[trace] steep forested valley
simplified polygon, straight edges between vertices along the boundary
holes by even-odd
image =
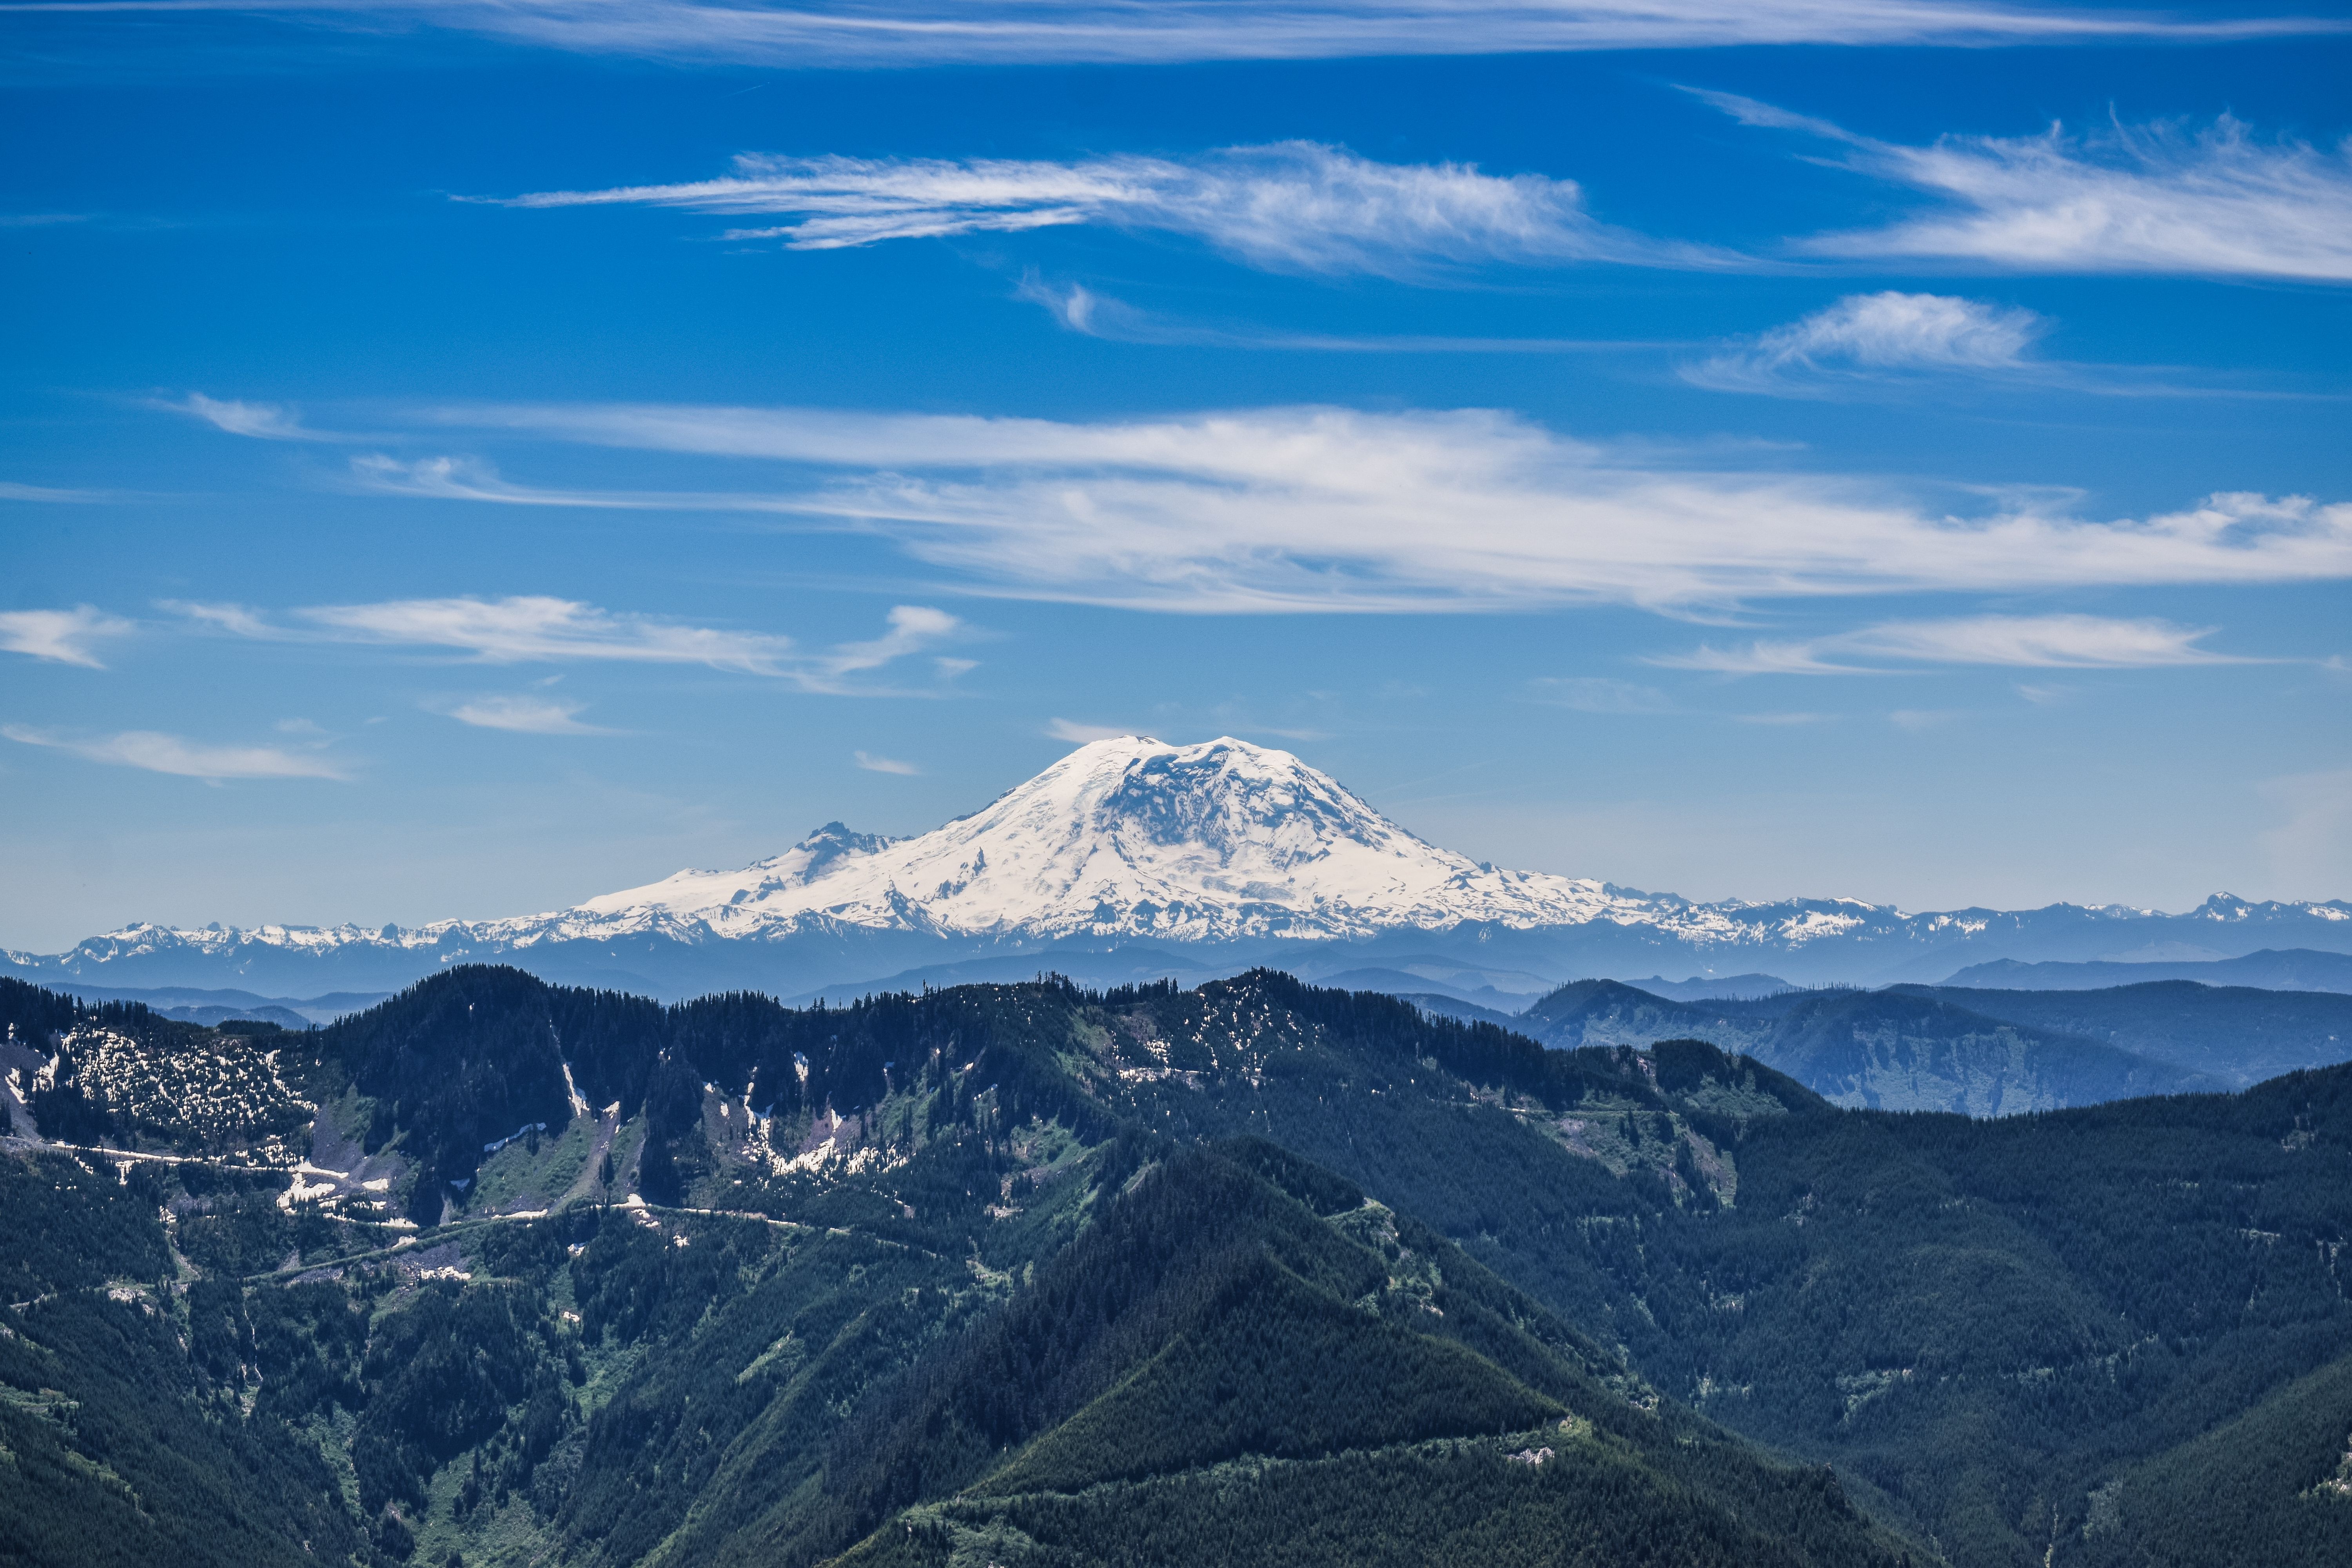
[[[797,1011],[744,994],[675,1005],[548,984],[513,969],[461,966],[322,1029],[202,1026],[0,981],[0,1563],[472,1564],[1693,1563],[2050,1565],[2342,1563],[2352,1548],[2352,1066],[2294,1072],[2248,1087],[2000,1117],[1845,1108],[1738,1048],[1654,1029],[1621,997],[1566,997],[1528,1027],[1577,1031],[1559,1045],[1261,971],[1198,988],[982,985]],[[2072,997],[2011,1028],[2064,1032],[2071,1071],[2108,1070]],[[1764,1019],[1778,1050],[1829,1039],[1818,998]],[[1881,1004],[1934,1021],[1937,995]]]

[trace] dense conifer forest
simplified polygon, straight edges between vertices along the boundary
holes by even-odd
[[[750,994],[677,1005],[548,985],[511,969],[457,968],[325,1029],[203,1028],[0,981],[10,1135],[0,1177],[0,1563],[2337,1563],[2352,1551],[2352,1067],[2295,1073],[2249,1088],[2002,1118],[1843,1109],[1759,1061],[1687,1037],[1550,1048],[1515,1033],[1261,972],[1202,987],[974,986],[797,1012]]]

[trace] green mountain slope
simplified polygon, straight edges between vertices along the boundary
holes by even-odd
[[[1901,1546],[1868,1525],[1820,1474],[1775,1465],[1619,1375],[1612,1389],[1594,1376],[1599,1352],[1441,1239],[1371,1204],[1324,1216],[1220,1154],[1181,1150],[1152,1170],[984,1336],[919,1373],[880,1442],[845,1438],[836,1451],[861,1454],[849,1483],[886,1489],[947,1425],[973,1433],[971,1483],[936,1477],[911,1510],[885,1519],[846,1563],[948,1563],[976,1546],[998,1562],[1382,1562],[1498,1561],[1891,1563]],[[1084,1369],[1071,1384],[1025,1373],[1035,1354],[1094,1315],[1067,1299],[1129,1281],[1097,1333],[1039,1363]],[[1048,1403],[1006,1411],[992,1398],[1008,1386],[1055,1390]],[[1214,1261],[1174,1274],[1159,1264],[1205,1247]],[[1297,1172],[1245,1143],[1234,1152],[1261,1171]],[[1331,1203],[1328,1179],[1307,1172],[1307,1197]],[[1105,1386],[1056,1421],[1053,1411],[1098,1383]]]
[[[0,1563],[290,1564],[345,1557],[362,1548],[362,1537],[318,1448],[278,1421],[246,1422],[191,1348],[188,1315],[157,1304],[172,1299],[158,1284],[175,1270],[171,1247],[155,1216],[162,1184],[56,1156],[0,1157],[0,1292],[11,1300],[0,1311]]]
[[[1332,1167],[1391,1205],[1422,1215],[1525,1289],[1627,1351],[1658,1386],[1769,1442],[1839,1466],[1866,1495],[1967,1563],[2042,1562],[2053,1513],[2077,1521],[2120,1459],[2183,1440],[2352,1345],[2352,1307],[2327,1265],[2352,1228],[2352,1077],[2341,1069],[2285,1079],[2239,1097],[2134,1101],[1996,1121],[1832,1111],[1784,1079],[1694,1045],[1647,1053],[1515,1051],[1507,1038],[1381,1018],[1371,999],[1311,994],[1268,977],[1156,1001],[1150,1026],[1113,1031],[1115,1094],[1137,1117],[1201,1137],[1245,1127]],[[1200,1061],[1184,1078],[1150,1076],[1162,1053],[1172,1067]]]
[[[676,1564],[958,1562],[1867,1561],[1888,1552],[1977,1567],[2106,1562],[2159,1537],[2168,1563],[2224,1564],[2250,1539],[2284,1563],[2335,1561],[2327,1534],[2209,1534],[2164,1510],[2176,1462],[2219,1488],[2211,1518],[2327,1501],[2326,1371],[2352,1352],[2352,1068],[2296,1075],[2249,1089],[1988,1119],[1838,1108],[1783,1072],[1692,1038],[1551,1050],[1512,1032],[1260,973],[1196,989],[981,986],[806,1012],[741,995],[676,1006],[458,969],[332,1031],[215,1033],[0,994],[19,1026],[17,1079],[119,1119],[113,1086],[179,1082],[228,1117],[193,1157],[167,1100],[101,1131],[155,1158],[14,1143],[0,1163],[30,1222],[0,1229],[0,1440],[28,1479],[0,1493],[0,1551],[25,1562],[277,1560],[288,1542],[349,1563]],[[2267,1480],[2197,1458],[2221,1432],[2257,1447],[2293,1430]],[[65,1037],[105,1026],[108,1073],[87,1075]],[[1827,1011],[1852,993],[1773,999],[1771,1025]],[[281,1126],[286,1104],[317,1112],[301,1168]],[[277,1096],[233,1096],[259,1060]]]
[[[2164,1568],[2220,1561],[2256,1563],[2352,1561],[2352,1358],[2347,1356],[2283,1387],[2235,1419],[2122,1473],[2095,1492],[2080,1531],[2083,1561],[2095,1565],[2149,1564]]]

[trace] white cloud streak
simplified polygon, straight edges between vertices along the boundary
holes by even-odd
[[[381,453],[357,456],[350,462],[353,478],[362,489],[386,493],[446,500],[488,501],[521,505],[574,507],[602,510],[644,510],[655,507],[674,507],[679,510],[755,510],[747,498],[712,497],[634,497],[587,491],[554,491],[508,485],[490,466],[477,459],[442,456],[404,460]]]
[[[1604,714],[1656,714],[1675,711],[1675,704],[1665,693],[1656,689],[1616,679],[1591,677],[1539,678],[1529,682],[1529,690],[1535,700],[1583,712]]]
[[[1664,245],[1592,220],[1575,183],[1535,174],[1490,176],[1467,164],[1387,165],[1318,142],[1293,142],[1217,151],[1185,162],[1126,154],[1072,163],[740,155],[730,177],[682,184],[522,195],[504,205],[532,208],[646,204],[723,215],[783,215],[797,220],[779,226],[733,231],[730,238],[777,238],[793,249],[841,248],[888,240],[1079,225],[1171,232],[1199,239],[1251,266],[1279,272],[1402,275],[1448,264],[1491,262],[1538,264],[1593,260],[1696,266],[1725,264],[1727,258],[1698,247]]]
[[[1014,297],[1042,306],[1067,331],[1108,341],[1155,345],[1227,348],[1239,350],[1364,353],[1621,353],[1702,346],[1689,340],[1507,338],[1420,334],[1349,335],[1300,332],[1254,326],[1221,326],[1162,319],[1080,284],[1051,285],[1031,272],[1017,287]]]
[[[1846,297],[1820,311],[1760,335],[1752,342],[1681,369],[1685,380],[1717,390],[1779,392],[1909,374],[1993,374],[2035,370],[2029,351],[2049,323],[2032,311],[1955,297],[1888,291]]]
[[[38,503],[67,504],[81,504],[114,499],[115,492],[32,485],[13,481],[0,481],[0,500]]]
[[[677,60],[740,62],[786,67],[912,67],[939,64],[1111,63],[1549,52],[1788,44],[1974,46],[2137,39],[2212,41],[2342,31],[2333,18],[2189,15],[1950,0],[1157,0],[1148,6],[1102,0],[16,0],[11,10],[91,14],[277,13],[363,31],[423,23],[563,50]]]
[[[341,781],[349,776],[341,766],[322,755],[272,747],[213,745],[156,731],[128,731],[107,736],[78,737],[17,725],[0,726],[0,734],[20,743],[58,750],[89,761],[218,783],[229,779],[313,778]]]
[[[901,605],[893,607],[887,615],[888,630],[879,639],[839,645],[817,661],[826,676],[837,679],[883,667],[898,659],[935,646],[960,634],[963,627],[957,616],[929,606]]]
[[[270,624],[250,608],[234,604],[163,600],[156,602],[158,607],[228,634],[260,640],[269,640],[286,637],[292,635]]]
[[[611,610],[547,595],[494,598],[463,596],[308,607],[291,612],[292,626],[242,606],[169,602],[164,606],[226,632],[259,640],[324,640],[446,649],[486,664],[607,662],[701,666],[734,673],[783,679],[813,692],[848,692],[857,677],[963,634],[963,622],[930,606],[896,605],[882,637],[804,652],[787,636],[709,627]],[[598,733],[593,727],[568,723],[579,708],[528,698],[487,698],[448,715],[478,726],[548,733]]]
[[[89,668],[105,668],[90,645],[100,639],[124,636],[136,629],[133,623],[83,604],[68,610],[36,610],[0,612],[0,650]]]
[[[285,405],[215,398],[193,391],[179,401],[162,405],[174,411],[188,414],[230,434],[260,439],[282,441],[331,441],[343,438],[306,428],[295,410]]]
[[[2112,127],[2098,135],[2071,137],[2057,124],[2035,137],[1947,136],[1927,146],[1906,146],[1858,136],[1829,124],[1727,94],[1699,95],[1748,123],[1802,132],[1844,143],[1847,163],[1861,172],[1942,197],[1948,208],[1871,230],[1818,236],[1797,243],[1803,252],[1842,258],[1928,259],[2021,271],[2071,273],[2152,273],[2352,281],[2352,140],[2326,151],[2293,140],[2262,141],[2244,123],[2226,115],[2200,129],[2181,122]]]
[[[527,595],[493,599],[467,597],[404,600],[309,608],[294,612],[299,619],[349,640],[448,648],[488,663],[591,660],[697,665],[754,675],[782,675],[793,646],[790,639],[765,634],[727,631],[610,612],[587,604],[549,596]]]
[[[580,722],[576,717],[587,705],[526,696],[493,694],[462,700],[434,710],[469,726],[514,732],[547,735],[612,735],[620,731]]]
[[[856,763],[862,770],[903,776],[914,776],[920,773],[919,768],[909,763],[871,753],[860,750],[853,753]]]
[[[504,479],[494,466],[477,458],[443,455],[404,459],[373,452],[351,459],[352,479],[360,489],[374,493],[425,499],[537,507],[614,510],[757,512],[799,512],[804,509],[792,498],[761,494],[703,491],[617,491],[518,485]]]
[[[1743,648],[1719,649],[1705,646],[1690,654],[1653,658],[1651,664],[1727,674],[1873,675],[1907,665],[1947,665],[2063,668],[2125,668],[2253,662],[2215,653],[2198,646],[2216,629],[2186,627],[2160,620],[2112,618],[2078,615],[2021,616],[1990,615],[1949,619],[1890,622],[1819,638],[1757,641]]]
[[[1368,413],[1326,407],[1269,408],[1090,425],[1028,419],[685,406],[572,405],[440,411],[444,423],[588,444],[785,462],[814,472],[750,506],[891,538],[918,558],[957,572],[980,591],[1160,610],[1211,611],[1504,609],[1610,600],[1667,608],[1762,598],[1921,590],[2011,590],[2064,586],[2338,580],[2352,576],[2352,505],[2231,492],[2145,520],[2071,516],[2049,498],[2013,497],[1973,516],[1937,513],[1883,479],[1664,467],[1656,453],[1580,443],[1495,411]]]

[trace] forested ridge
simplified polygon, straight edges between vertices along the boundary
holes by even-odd
[[[0,988],[21,1133],[0,1163],[0,1562],[665,1563],[1239,1562],[2336,1563],[2352,1553],[2352,1068],[2300,1073],[2251,1089],[1991,1119],[1842,1110],[1762,1063],[1687,1038],[1567,1048],[1263,972],[1202,987],[978,986],[798,1011],[748,994],[678,1005],[547,985],[512,970],[460,967],[324,1030],[207,1029]],[[201,1133],[139,1093],[202,1058],[276,1087],[225,1099]],[[78,1074],[72,1043],[104,1037],[109,1076]],[[318,1123],[297,1170],[288,1109]]]

